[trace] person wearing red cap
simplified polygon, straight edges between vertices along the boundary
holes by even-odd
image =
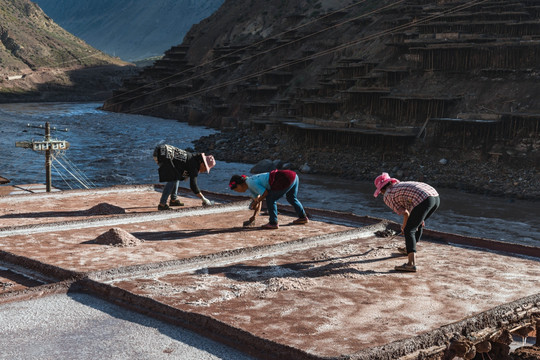
[[[202,153],[191,153],[170,145],[163,144],[156,147],[153,154],[154,159],[159,166],[158,173],[160,182],[166,182],[157,210],[169,210],[171,206],[181,206],[185,205],[177,198],[177,193],[179,182],[184,180],[189,177],[190,179],[190,188],[202,201],[202,206],[212,205],[213,202],[204,197],[199,188],[197,182],[197,177],[199,173],[209,173],[211,168],[215,166],[216,162],[213,156]],[[167,199],[170,197],[169,205],[167,205]]]
[[[401,182],[395,178],[391,178],[388,173],[383,173],[374,180],[376,190],[373,197],[377,197],[382,192],[384,202],[388,206],[396,213],[403,216],[403,223],[401,228],[406,240],[406,249],[400,248],[400,252],[408,254],[408,262],[402,265],[394,267],[398,271],[405,271],[416,272],[416,244],[421,238],[425,222],[438,208],[440,204],[440,198],[438,193],[434,188],[427,184],[420,182],[415,182],[411,181]]]

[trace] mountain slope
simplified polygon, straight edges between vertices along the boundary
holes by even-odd
[[[92,66],[110,64],[126,64],[116,59],[112,58],[93,48],[63,29],[43,13],[41,9],[29,0],[0,0],[0,63],[3,72],[23,72],[45,67]]]
[[[533,95],[540,92],[540,12],[536,1],[524,0],[507,3],[496,0],[455,0],[434,2],[427,0],[367,0],[352,2],[348,0],[244,1],[226,0],[217,12],[192,28],[181,45],[169,49],[164,58],[131,79],[103,107],[113,111],[126,111],[203,122],[208,125],[227,128],[246,126],[294,135],[293,142],[303,141],[304,148],[316,145],[333,147],[356,146],[386,154],[390,147],[396,153],[437,148],[443,154],[452,153],[455,158],[482,160],[506,160],[510,163],[537,166],[540,162],[540,98]]]
[[[93,46],[107,53],[129,61],[138,60],[163,54],[164,51],[174,45],[181,43],[185,34],[193,24],[210,15],[222,4],[224,0],[207,0],[203,1],[191,0],[124,0],[120,1],[100,0],[79,0],[75,2],[71,0],[36,0],[35,2],[51,17],[59,24],[72,33],[83,39]]]
[[[127,68],[128,63],[109,56],[93,48],[80,39],[74,36],[59,26],[35,4],[28,0],[0,0],[0,102],[25,100],[30,101],[57,100],[84,100],[91,99],[98,93],[102,93],[97,98],[102,98],[108,92],[117,87],[125,76],[132,73],[131,66]]]

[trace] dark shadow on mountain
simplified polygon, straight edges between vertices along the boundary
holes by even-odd
[[[19,80],[13,80],[29,84],[34,82],[39,78],[46,82],[37,85],[36,90],[28,91],[23,91],[15,89],[11,92],[5,91],[0,99],[0,103],[29,102],[54,102],[59,101],[66,102],[103,101],[112,96],[113,91],[121,87],[124,80],[133,77],[138,73],[138,69],[134,66],[105,65],[72,70],[68,71],[61,75],[56,74],[57,70],[52,69],[50,73],[41,71],[26,76]],[[54,70],[56,75],[52,75]],[[17,85],[14,81],[13,85]]]

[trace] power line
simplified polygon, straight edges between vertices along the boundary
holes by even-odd
[[[79,178],[72,172],[66,168],[62,162],[60,162],[55,156],[54,160],[69,174],[85,188],[88,189],[91,187]]]
[[[330,17],[340,12],[362,4],[369,0],[361,0],[361,1],[351,4],[335,11],[315,19],[309,22],[287,30],[260,41],[256,42],[215,59],[207,61],[201,64],[184,70],[159,80],[146,84],[142,86],[114,96],[109,99],[111,99],[140,90],[148,86],[154,85],[167,80],[183,74],[191,70],[206,66],[236,54],[241,53],[250,48],[255,47],[272,40],[279,40],[280,37],[292,31],[295,31],[304,27],[311,25],[328,17]],[[138,96],[132,99],[126,100],[129,101],[138,98]],[[124,101],[115,104],[122,104]],[[402,3],[403,0],[397,1]]]
[[[60,177],[64,182],[70,189],[74,189],[72,187],[67,180],[54,164],[54,162],[53,161],[52,166],[53,168]]]
[[[88,176],[83,173],[67,156],[65,151],[61,152],[57,152],[60,154],[60,159],[66,163],[67,167],[69,167],[73,173],[79,177],[83,182],[87,184],[88,187],[96,187],[96,186],[88,177]]]
[[[291,45],[322,33],[339,27],[362,18],[369,16],[404,2],[406,0],[399,0],[399,1],[383,7],[347,20],[343,22],[304,36],[273,48],[252,55],[227,65],[223,66],[201,73],[189,78],[165,86],[118,102],[115,102],[114,105],[118,105],[127,102],[162,91],[168,87],[179,85],[215,72],[229,68],[249,60]],[[169,77],[143,86],[138,88],[139,89],[152,85],[173,77],[177,75],[173,75]],[[135,89],[116,96],[123,96],[137,90]],[[220,57],[220,59],[231,55],[241,50]],[[194,68],[190,68],[178,74],[180,74]],[[291,31],[296,31],[294,30],[290,30],[283,33],[284,34]],[[201,68],[204,65],[200,65]]]
[[[354,40],[330,49],[282,64],[273,66],[269,68],[218,84],[207,87],[193,92],[168,99],[163,101],[145,105],[126,112],[127,113],[135,113],[176,101],[182,100],[210,91],[218,89],[241,82],[248,79],[252,78],[293,65],[309,60],[315,59],[353,46],[363,42],[369,41],[394,32],[404,30],[411,27],[428,22],[446,15],[466,9],[481,4],[490,0],[479,0],[463,4],[437,14],[418,20],[414,20],[409,23],[400,25],[365,37],[360,39]]]

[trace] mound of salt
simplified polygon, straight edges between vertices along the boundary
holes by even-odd
[[[111,245],[119,247],[132,247],[141,244],[144,240],[139,239],[126,231],[120,228],[112,228],[104,233],[98,236],[94,241],[95,243],[100,244],[107,245]]]
[[[101,203],[85,211],[85,214],[90,215],[105,215],[120,214],[124,214],[126,213],[125,209],[122,208],[117,206],[106,203]]]

